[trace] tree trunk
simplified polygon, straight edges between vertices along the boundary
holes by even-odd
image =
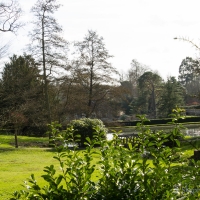
[[[18,129],[19,128],[15,127],[15,134],[14,132],[15,140],[15,148],[18,148],[18,138],[17,137],[18,133]]]
[[[152,91],[153,103],[152,101],[153,105],[153,114],[154,118],[158,117],[156,116],[157,112],[156,114],[156,108],[155,95],[155,89],[153,85],[153,93]]]
[[[44,34],[45,29],[44,31],[44,23],[42,20],[42,56],[43,60],[42,58],[43,66],[43,75],[44,85],[45,99],[46,107],[48,115],[48,123],[51,123],[51,114],[49,101],[48,90],[48,84],[46,72],[46,65],[45,50]]]
[[[43,71],[43,75],[44,85],[45,101],[45,105],[47,112],[47,116],[48,124],[50,124],[52,120],[51,119],[51,113],[49,101],[48,88],[48,84],[46,72],[46,65],[45,50],[44,34],[45,29],[44,31],[44,19],[43,17],[42,24],[42,55]],[[49,140],[51,136],[50,133],[49,131],[49,133]]]
[[[92,60],[92,64],[91,62],[92,65],[90,69],[90,82],[89,93],[88,108],[88,114],[87,112],[86,117],[90,117],[92,108],[90,107],[92,107],[92,103],[93,89],[93,72],[94,74],[93,69],[94,65]]]

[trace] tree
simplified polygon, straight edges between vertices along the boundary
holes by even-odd
[[[192,66],[190,67],[194,68],[194,72],[193,70],[194,73],[192,75],[192,79],[193,77],[197,80],[194,81],[195,89],[196,90],[194,95],[194,92],[193,91],[193,95],[191,95],[199,98],[200,95],[199,90],[199,76],[200,74],[199,61],[192,61]],[[176,37],[173,39],[176,39],[184,41],[190,44],[198,51],[200,51],[200,48],[196,43],[189,39],[182,37],[178,38]],[[189,85],[189,90],[187,89],[188,91],[192,89],[190,88],[193,87],[193,83],[190,82]],[[191,63],[190,64],[191,66]]]
[[[186,103],[189,104],[193,102],[193,101],[197,102],[199,101],[197,97],[199,97],[200,91],[200,73],[199,75],[200,70],[199,65],[199,61],[190,57],[185,57],[187,58],[183,59],[179,68],[179,74],[178,79],[183,87],[185,87],[186,91],[186,97],[185,95]]]
[[[108,52],[103,41],[103,38],[98,36],[95,31],[89,30],[83,41],[75,43],[75,45],[78,54],[77,59],[74,63],[73,69],[79,85],[81,86],[83,93],[87,94],[85,108],[87,108],[85,115],[88,117],[94,112],[97,107],[105,98],[109,93],[109,88],[108,86],[113,84],[115,80],[113,76],[117,74],[116,69],[107,61],[112,57]]]
[[[144,106],[145,106],[146,111],[150,116],[151,117],[156,118],[157,116],[157,104],[158,98],[157,98],[160,86],[161,86],[162,82],[162,78],[156,73],[155,73],[148,71],[149,72],[145,72],[142,76],[139,77],[138,82],[140,96],[139,98],[145,99],[146,103]]]
[[[145,73],[148,69],[148,67],[138,62],[137,60],[133,59],[131,63],[131,67],[128,72],[128,79],[132,85],[133,89],[133,93],[134,97],[138,97],[137,96],[138,90],[137,92],[138,81],[139,77]]]
[[[1,125],[9,126],[15,130],[15,134],[17,134],[22,130],[24,126],[33,127],[39,127],[47,123],[45,113],[43,107],[43,97],[42,82],[40,77],[40,73],[34,60],[30,55],[17,56],[15,55],[10,58],[10,62],[6,63],[2,74],[2,78],[0,84],[0,111]]]
[[[32,6],[32,11],[36,19],[33,23],[35,27],[30,35],[33,43],[29,46],[33,56],[42,67],[43,73],[44,90],[45,96],[45,105],[48,112],[48,123],[51,123],[52,118],[51,113],[51,109],[49,99],[48,88],[50,75],[58,70],[54,68],[60,66],[61,66],[65,55],[63,55],[66,45],[66,41],[58,35],[62,32],[62,28],[59,25],[56,20],[53,16],[54,12],[57,11],[60,5],[56,3],[56,0],[38,0],[33,8]]]
[[[199,61],[197,60],[195,60],[190,57],[185,57],[187,58],[183,59],[179,68],[179,74],[178,78],[180,82],[182,85],[187,87],[187,85],[193,81],[194,81],[198,78],[199,74],[197,73],[199,70]]]
[[[80,83],[80,81],[76,75],[77,74],[71,74],[66,77],[62,77],[64,78],[60,85],[59,86],[59,94],[60,110],[58,107],[59,118],[62,123],[66,122],[66,120],[69,121],[73,119],[78,119],[81,117],[86,116],[86,114],[88,110],[88,94],[87,92]],[[102,86],[100,83],[99,88],[95,87],[95,92],[97,91],[93,101],[95,104],[94,112],[92,114],[91,112],[91,117],[94,117],[102,119],[104,118],[111,119],[117,116],[119,112],[120,103],[119,100],[121,98],[120,93],[118,86],[102,84]]]
[[[184,104],[185,89],[181,86],[180,82],[177,81],[175,77],[169,77],[166,83],[165,82],[162,88],[162,92],[160,96],[159,105],[158,112],[159,110],[159,116],[164,117],[168,117],[170,113],[171,114],[173,109],[177,107],[183,106]]]
[[[124,95],[124,97],[122,100],[122,108],[125,114],[128,115],[132,114],[140,110],[138,108],[136,105],[138,105],[137,100],[139,98],[138,85],[138,81],[139,77],[147,71],[148,67],[145,65],[138,62],[137,60],[133,59],[131,62],[131,67],[128,71],[125,77],[125,80],[122,79],[121,84],[121,88],[122,88],[127,91],[126,92]]]
[[[22,13],[22,11],[17,2],[18,1],[12,0],[10,0],[9,3],[0,2],[0,32],[16,32],[22,25],[23,24],[19,22],[19,18],[21,17]]]
[[[122,81],[121,84],[120,88],[121,90],[121,97],[122,95],[121,102],[121,107],[124,113],[124,114],[128,115],[132,113],[130,113],[131,111],[130,106],[129,106],[131,102],[132,102],[134,98],[133,91],[133,86],[131,82],[129,81]]]

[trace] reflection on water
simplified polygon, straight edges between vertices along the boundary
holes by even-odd
[[[196,137],[196,136],[200,136],[200,128],[189,128],[185,130],[185,134],[189,136]]]
[[[182,130],[184,135],[194,137],[200,136],[200,127],[198,127],[192,128],[190,127]],[[113,136],[113,135],[112,133],[108,133],[107,136],[107,140],[112,140]],[[128,134],[128,133],[130,134],[136,132],[134,131],[130,132],[132,131],[125,132],[127,131],[124,131],[120,134]],[[170,129],[165,129],[167,133],[168,131],[169,133]],[[159,129],[160,131],[160,128]]]

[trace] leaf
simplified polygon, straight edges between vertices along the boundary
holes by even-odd
[[[180,141],[178,139],[174,139],[178,147],[180,147]]]
[[[148,142],[148,147],[154,146],[156,144],[154,142],[150,142],[149,144]]]
[[[59,175],[56,181],[56,184],[59,185],[63,178],[63,176],[61,175]]]
[[[89,137],[86,137],[86,141],[90,144],[91,144],[91,141]]]
[[[31,179],[34,180],[35,180],[34,174],[31,174]]]
[[[132,145],[129,141],[128,146],[131,151],[132,149]]]

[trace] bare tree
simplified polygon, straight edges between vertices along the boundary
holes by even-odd
[[[128,73],[127,78],[130,83],[131,83],[132,89],[132,95],[133,97],[137,97],[138,95],[138,90],[137,85],[138,87],[138,81],[139,77],[143,74],[148,70],[149,70],[149,67],[143,64],[138,62],[137,60],[133,59],[131,62],[131,67],[128,71]]]
[[[105,89],[107,84],[107,86],[113,84],[115,81],[114,77],[118,74],[117,70],[110,64],[108,59],[112,57],[108,52],[103,41],[103,38],[98,36],[98,35],[95,31],[89,30],[87,34],[82,42],[78,42],[75,44],[77,48],[78,54],[78,58],[75,64],[75,71],[78,78],[80,84],[87,95],[87,105],[84,106],[87,107],[87,111],[86,116],[89,117],[98,105],[108,94],[109,90]]]
[[[0,32],[13,32],[15,33],[22,25],[23,24],[19,22],[19,18],[21,17],[22,13],[22,11],[17,1],[13,0],[8,1],[6,3],[2,2],[0,2]]]
[[[55,67],[62,66],[62,61],[65,55],[62,53],[67,45],[66,41],[58,35],[62,32],[62,28],[59,25],[56,20],[53,16],[54,12],[57,11],[60,6],[55,0],[38,0],[34,6],[32,7],[32,11],[36,19],[33,23],[34,24],[34,28],[30,35],[32,42],[30,45],[30,49],[33,56],[38,62],[41,67],[42,65],[43,74],[44,90],[45,96],[46,108],[48,112],[48,123],[50,123],[52,119],[51,118],[51,110],[49,100],[48,90],[49,78],[54,71],[56,73]]]
[[[148,69],[149,71],[149,67],[145,65],[138,62],[137,60],[133,59],[131,62],[131,67],[128,72],[128,80],[134,85],[132,86],[136,86],[137,84],[137,82],[140,76],[146,72]]]

